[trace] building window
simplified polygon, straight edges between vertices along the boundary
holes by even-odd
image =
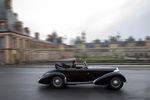
[[[145,56],[143,57],[148,57],[148,54],[146,53],[142,54]]]
[[[139,53],[139,56],[142,57],[143,57],[143,53]]]
[[[20,43],[19,47],[22,48],[23,48],[23,40],[21,38],[19,42],[20,42]]]
[[[16,38],[13,37],[11,43],[12,48],[16,48],[16,42],[17,44],[16,39]]]
[[[5,20],[0,20],[0,30],[5,30],[7,26],[7,24]]]
[[[29,48],[29,41],[27,40],[25,40],[25,48]]]
[[[4,37],[0,37],[0,49],[5,48],[5,42]]]

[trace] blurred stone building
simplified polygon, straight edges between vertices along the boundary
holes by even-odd
[[[81,38],[85,36],[83,36],[82,35],[80,39],[76,39],[79,41],[76,41],[75,45],[76,49],[76,56],[80,56],[93,57],[97,58],[108,57],[108,59],[111,58],[115,60],[115,59],[134,60],[150,60],[150,37],[148,36],[144,39],[146,40],[133,40],[130,36],[129,39],[123,41],[115,39],[115,37],[109,40],[106,40],[102,42],[99,40],[95,40],[94,42],[88,43],[85,42],[85,38]]]
[[[30,34],[30,30],[28,27],[24,27],[23,24],[23,22],[19,21],[17,17],[17,13],[14,13],[12,9],[12,1],[10,0],[0,0],[0,63],[6,64],[10,64],[23,62],[38,61],[46,61],[52,59],[56,59],[67,56],[68,55],[72,56],[72,53],[68,52],[63,52],[63,48],[67,47],[67,45],[63,44],[62,43],[61,38],[57,39],[59,43],[54,43],[56,42],[54,38],[54,42],[52,41],[43,41],[39,39],[40,35],[37,31],[37,33],[35,33],[35,37],[31,37]]]
[[[143,42],[142,40],[138,41],[133,41],[132,37],[127,41],[117,41],[113,38],[112,37],[111,41],[106,41],[102,42],[97,40],[93,43],[86,43],[86,35],[83,31],[82,36],[77,38],[78,41],[75,42],[75,45],[69,46],[65,44],[64,45],[62,41],[63,39],[64,38],[57,36],[56,32],[53,32],[50,36],[49,34],[46,40],[47,41],[40,40],[40,33],[36,32],[34,37],[31,37],[30,29],[28,27],[24,27],[22,22],[17,18],[17,14],[13,12],[11,2],[11,0],[0,0],[0,64],[10,64],[26,62],[48,61],[56,60],[65,58],[76,57],[93,57],[97,58],[102,57],[106,57],[110,58],[112,57],[115,59],[121,59],[150,60],[150,39],[148,36]]]

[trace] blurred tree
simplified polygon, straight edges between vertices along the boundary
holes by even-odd
[[[86,34],[87,33],[83,32],[81,34],[82,41],[85,42],[86,42]]]
[[[77,36],[74,42],[74,44],[81,44],[82,41],[80,37],[78,36]]]
[[[57,36],[57,32],[56,31],[52,32],[53,39],[54,38],[58,37]]]
[[[93,43],[98,44],[102,41],[99,39],[95,39],[97,40],[93,40]]]
[[[118,41],[121,39],[121,36],[119,32],[118,31],[116,37]]]
[[[117,37],[113,36],[110,36],[109,39],[110,42],[117,42],[118,41]]]
[[[53,31],[55,32],[52,32],[52,42],[56,44],[57,44],[57,32]]]
[[[62,44],[63,42],[63,38],[62,37],[58,37],[57,32],[53,31],[55,32],[52,32],[52,34],[47,36],[46,42],[47,41],[57,44]]]
[[[55,43],[57,40],[57,34],[54,30],[54,32],[52,32],[52,34],[47,36],[47,40],[46,38],[47,41]]]
[[[136,40],[131,36],[130,36],[125,40],[128,42],[134,42]]]
[[[57,44],[62,44],[63,42],[62,37],[58,37],[57,40]]]
[[[146,40],[150,40],[150,36],[146,36],[145,39]]]
[[[47,35],[46,41],[52,42],[53,40],[52,35]]]

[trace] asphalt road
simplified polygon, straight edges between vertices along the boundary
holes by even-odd
[[[122,73],[126,76],[127,80],[128,81],[120,91],[114,91],[105,89],[104,87],[91,85],[83,85],[69,86],[68,88],[62,89],[53,89],[43,85],[38,84],[37,81],[40,76],[46,71],[50,69],[48,68],[0,68],[0,100],[150,100],[150,70],[148,69],[125,69],[120,69],[121,73]]]

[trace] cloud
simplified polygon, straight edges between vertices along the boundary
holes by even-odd
[[[131,28],[127,26],[135,26],[135,30],[136,30],[136,26],[140,27],[137,23],[148,22],[149,20],[147,16],[150,16],[146,13],[150,12],[148,10],[150,5],[150,1],[148,0],[43,0],[14,0],[13,2],[14,6],[14,10],[19,14],[19,18],[23,21],[25,26],[29,26],[33,32],[39,31],[42,35],[40,36],[44,39],[48,33],[49,34],[55,30],[62,36],[66,35],[68,38],[73,38],[79,35],[84,30],[87,34],[87,40],[90,41],[96,38],[104,39],[116,32],[124,32],[124,36],[126,32],[128,35]],[[150,24],[142,24],[143,26],[142,27],[146,27]],[[142,28],[141,29],[141,31],[145,30],[149,31],[148,29]],[[146,17],[145,21],[142,16],[146,16]],[[135,32],[139,32],[138,28]],[[133,22],[136,22],[136,24],[133,24]]]
[[[144,3],[143,0],[136,0],[132,1],[130,0],[126,0],[126,2],[120,3],[115,3],[117,4],[113,7],[110,7],[107,11],[103,12],[103,11],[98,12],[90,18],[87,20],[86,21],[79,29],[82,30],[87,30],[85,31],[89,34],[87,34],[88,40],[92,40],[96,38],[102,38],[100,39],[107,38],[108,38],[109,35],[112,35],[112,33],[118,33],[116,32],[120,31],[119,26],[127,22],[128,23],[129,23],[128,21],[132,18],[136,18],[139,13],[142,13],[137,11],[140,9],[142,9],[143,5],[145,5],[145,1]]]

